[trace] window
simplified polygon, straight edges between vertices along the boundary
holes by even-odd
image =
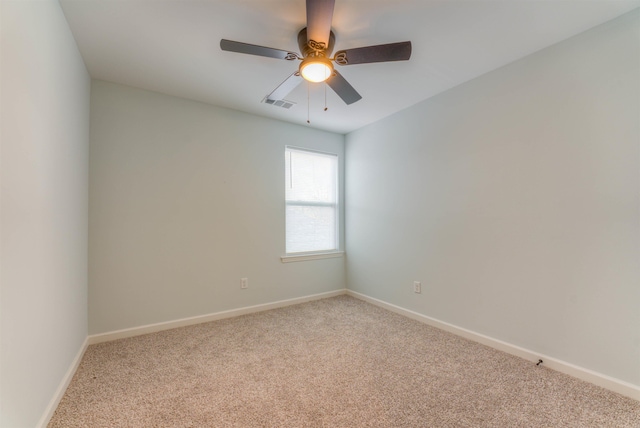
[[[338,155],[322,153],[288,147],[285,151],[286,178],[285,182],[286,218],[286,254],[299,253],[337,251],[339,246],[338,229]]]

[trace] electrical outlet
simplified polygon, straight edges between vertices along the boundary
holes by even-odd
[[[421,282],[415,280],[413,284],[414,292],[420,294],[421,292]]]
[[[248,278],[241,278],[241,289],[247,289],[248,287]]]

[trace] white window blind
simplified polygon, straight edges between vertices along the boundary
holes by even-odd
[[[285,182],[286,216],[286,254],[338,250],[338,160],[337,155],[321,153],[287,147],[285,151],[286,178]]]

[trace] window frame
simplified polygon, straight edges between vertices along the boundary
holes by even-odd
[[[341,248],[341,208],[340,199],[341,195],[340,188],[340,181],[341,177],[340,170],[340,154],[290,145],[285,145],[285,187],[284,204],[285,210],[284,223],[284,255],[280,257],[283,263],[301,261],[342,257],[344,253]],[[286,195],[287,178],[286,164],[286,155],[292,151],[335,157],[336,166],[335,171],[335,203],[320,202],[312,201],[307,202],[301,201],[288,201]],[[335,220],[335,249],[305,251],[301,252],[287,252],[287,206],[307,206],[334,207]]]

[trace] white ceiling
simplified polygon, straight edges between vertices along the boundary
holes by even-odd
[[[410,61],[344,66],[337,69],[364,98],[348,107],[328,86],[326,91],[328,110],[324,111],[324,84],[309,84],[310,98],[305,82],[285,98],[298,104],[288,110],[261,103],[262,99],[295,70],[298,63],[223,51],[218,47],[221,38],[298,52],[296,35],[305,25],[305,0],[59,0],[92,77],[335,132],[347,133],[541,49],[579,33],[640,6],[639,0],[336,0],[332,27],[336,37],[335,50],[410,40],[414,46]],[[310,125],[306,125],[308,97],[310,101]]]

